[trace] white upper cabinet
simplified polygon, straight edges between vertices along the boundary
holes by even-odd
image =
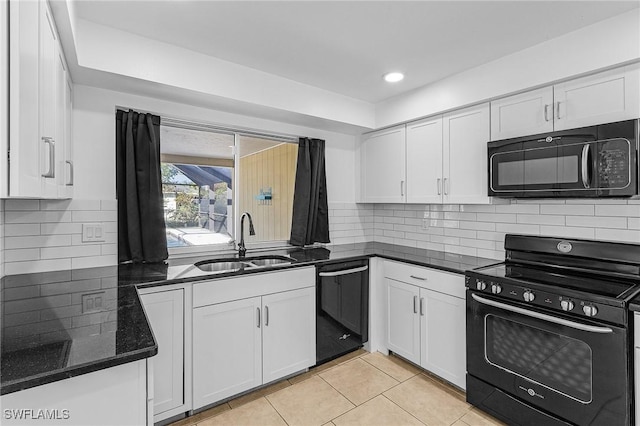
[[[565,82],[554,86],[555,116],[555,130],[561,130],[637,118],[640,118],[640,67],[635,65],[609,71]]]
[[[361,145],[362,201],[377,203],[403,203],[406,197],[405,156],[405,126],[404,125],[365,135]]]
[[[445,114],[443,118],[444,151],[443,156],[443,203],[478,204],[486,204],[491,202],[491,198],[487,196],[488,179],[487,174],[487,143],[490,139],[489,103],[483,104]]]
[[[640,117],[640,65],[635,64],[568,81],[551,86],[491,101],[491,140],[496,140],[588,126],[636,118]]]
[[[442,203],[442,167],[443,139],[442,116],[437,117],[406,124],[406,157],[407,161],[406,184],[406,202],[411,203]]]
[[[553,131],[553,87],[547,87],[540,89],[496,100],[491,102],[491,140],[496,140]]]
[[[9,6],[9,141],[8,145],[9,155],[9,187],[2,190],[2,195],[12,197],[57,198],[69,196],[65,182],[65,147],[70,141],[70,129],[67,125],[71,111],[66,106],[67,87],[69,76],[52,15],[47,2],[10,1]]]

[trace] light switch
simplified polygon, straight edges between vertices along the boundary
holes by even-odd
[[[82,225],[82,242],[100,242],[104,241],[103,224],[101,223],[88,223]]]

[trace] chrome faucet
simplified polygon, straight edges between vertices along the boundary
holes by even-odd
[[[246,253],[246,249],[244,239],[244,221],[245,215],[249,220],[249,235],[254,236],[255,232],[251,216],[248,212],[244,212],[241,217],[240,222],[240,227],[241,237],[240,241],[238,245],[238,253],[239,257],[244,257]]]

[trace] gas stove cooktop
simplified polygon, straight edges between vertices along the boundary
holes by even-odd
[[[568,315],[623,324],[627,323],[627,302],[640,292],[640,245],[594,241],[511,235],[505,237],[506,261],[466,272],[466,284],[470,291],[487,294],[494,298],[515,301],[525,305],[563,313]]]

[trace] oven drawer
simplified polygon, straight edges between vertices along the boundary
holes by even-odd
[[[424,288],[453,296],[460,298],[465,298],[465,289],[464,278],[462,275],[438,271],[433,269],[392,261],[384,260],[384,277],[414,285]]]

